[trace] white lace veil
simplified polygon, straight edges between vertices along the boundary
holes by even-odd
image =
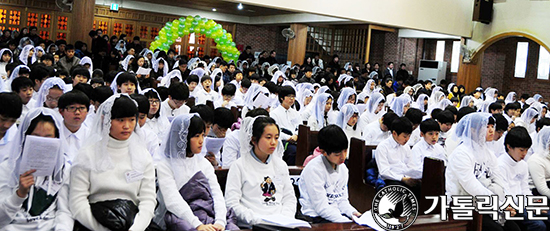
[[[2,82],[5,82],[4,91],[9,92],[11,92],[11,83],[12,83],[14,79],[19,77],[19,73],[21,68],[27,69],[30,73],[30,69],[28,66],[24,65],[18,65],[11,73],[8,79],[4,81],[3,79]]]
[[[357,101],[357,97],[356,93],[354,89],[349,87],[346,87],[342,89],[339,97],[337,103],[338,109],[342,110],[341,109],[348,100],[349,97],[353,95],[356,95],[355,100],[353,104],[355,104]]]
[[[83,149],[92,149],[94,153],[90,156],[84,155],[77,155],[75,162],[75,166],[80,166],[86,169],[97,172],[103,172],[114,168],[115,166],[107,150],[107,146],[110,135],[112,109],[116,100],[121,97],[127,97],[138,107],[137,103],[126,94],[115,94],[102,103],[98,109],[91,126],[91,130],[88,137],[82,145]],[[130,155],[132,167],[135,171],[144,172],[147,165],[144,159],[140,159],[140,152],[148,152],[146,147],[142,143],[140,137],[135,133],[138,133],[140,129],[136,119],[136,125],[134,130],[129,139],[128,151]]]
[[[315,106],[313,113],[318,123],[318,127],[323,127],[325,123],[325,117],[324,119],[325,113],[325,106],[329,98],[333,99],[332,95],[331,95],[327,93],[322,93],[317,97],[316,102],[313,102]]]
[[[34,49],[34,46],[29,44],[30,45],[26,45],[22,50],[19,56],[20,61],[26,65],[29,66],[34,63],[36,62],[36,57],[33,55],[31,59],[31,63],[29,65],[28,60],[28,55],[31,49],[35,50]]]
[[[11,50],[7,48],[2,48],[4,49],[0,49],[0,57],[3,56],[4,52],[8,51],[7,52],[10,54],[10,58],[11,57],[9,62],[7,63],[12,63],[13,61],[13,54]]]
[[[544,126],[537,134],[535,142],[533,144],[534,154],[539,154],[545,157],[549,157],[550,151],[550,127],[548,126]]]
[[[50,77],[52,78],[47,78],[41,86],[38,92],[38,97],[36,103],[36,107],[43,107],[50,89],[54,87],[54,86],[58,86],[65,94],[68,90],[65,83],[61,78],[55,77]]]
[[[202,68],[195,68],[197,69],[193,69],[190,73],[189,75],[197,75],[199,78],[200,80],[206,73],[206,71]]]
[[[84,56],[86,57],[83,57],[80,61],[80,65],[88,64],[91,66],[88,69],[90,73],[90,79],[92,78],[92,74],[94,69],[93,68],[93,63],[90,57]]]
[[[44,50],[41,46],[36,46],[34,50],[33,59],[36,61],[40,60],[39,59],[38,54],[37,56],[38,52],[38,51],[42,51],[43,56],[45,54],[46,54]]]
[[[470,102],[474,101],[474,97],[472,96],[464,96],[461,101],[459,109],[466,107],[469,107]]]
[[[59,132],[59,138],[61,142],[61,146],[57,153],[51,153],[53,154],[52,158],[56,158],[56,162],[52,176],[54,181],[59,183],[63,181],[63,169],[65,161],[65,156],[67,145],[65,139],[60,139],[62,137],[64,137],[63,120],[57,112],[51,109],[43,107],[38,107],[29,111],[21,123],[18,131],[13,141],[11,141],[9,156],[8,162],[11,169],[8,184],[8,186],[12,188],[17,188],[19,181],[19,173],[25,139],[26,139],[26,133],[32,121],[41,114],[43,115],[52,117]],[[48,189],[48,187],[41,187],[51,195],[56,193]]]
[[[170,72],[162,78],[160,85],[168,88],[170,87],[172,81],[170,80],[173,78],[178,78],[180,83],[181,81],[182,83],[183,79],[180,71],[176,69]]]
[[[514,92],[509,92],[506,97],[505,100],[505,102],[506,104],[515,102],[516,101],[517,97],[517,94]],[[514,99],[515,97],[516,99]]]
[[[348,103],[343,106],[340,111],[337,118],[336,125],[337,125],[344,130],[345,129],[348,122],[355,113],[360,114],[359,111],[359,110],[356,105],[350,104]]]
[[[130,65],[129,63],[130,59],[134,59],[135,57],[132,55],[127,55],[124,59],[121,64],[124,71],[129,71],[129,65]]]
[[[480,148],[486,148],[486,139],[487,127],[489,122],[489,118],[493,116],[489,113],[485,113],[475,112],[476,113],[471,113],[465,116],[460,120],[456,126],[455,133],[457,139],[463,144],[467,146],[472,150],[476,152],[480,151]]]
[[[398,97],[394,98],[390,105],[390,109],[396,114],[400,117],[403,116],[404,116],[404,107],[411,102],[410,99],[409,95],[405,94],[403,94]]]
[[[162,60],[164,63],[163,71],[163,75],[161,76],[166,76],[168,73],[168,62],[162,58],[159,58],[154,61],[153,61],[152,65],[155,72],[158,72],[158,69],[160,60]]]
[[[420,94],[416,100],[414,107],[422,111],[423,112],[427,111],[426,110],[424,103],[424,102],[428,97],[428,95],[424,94]]]
[[[381,101],[385,100],[385,98],[381,93],[377,92],[373,92],[371,95],[371,96],[367,102],[365,113],[367,113],[368,116],[371,117],[377,114],[376,111],[377,108]],[[378,115],[380,113],[379,111]]]

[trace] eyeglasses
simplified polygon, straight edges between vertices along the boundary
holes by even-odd
[[[54,98],[50,96],[47,96],[46,99],[48,102],[56,102],[59,100],[59,96],[58,98]]]
[[[78,109],[80,112],[87,111],[87,107],[83,106],[79,107],[73,106],[68,106],[70,107],[66,107],[65,110],[69,112],[76,112]]]
[[[149,103],[152,104],[160,104],[160,101],[158,100],[149,100]]]

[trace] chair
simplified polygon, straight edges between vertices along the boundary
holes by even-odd
[[[318,131],[310,131],[309,127],[303,125],[299,125],[298,136],[297,146],[296,153],[296,166],[303,166],[303,164],[308,155],[310,155],[315,149],[318,145],[317,134],[318,136]]]

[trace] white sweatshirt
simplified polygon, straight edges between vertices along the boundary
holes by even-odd
[[[434,145],[427,143],[424,138],[420,138],[422,139],[417,143],[414,146],[411,150],[414,161],[414,165],[420,175],[413,178],[422,178],[423,169],[424,163],[424,158],[427,157],[442,160],[446,163],[447,159],[444,148],[437,143]]]
[[[550,156],[546,153],[536,153],[531,156],[527,162],[529,171],[534,184],[537,190],[540,194],[545,196],[550,197],[550,189],[547,185],[547,181],[550,181]]]
[[[280,136],[281,140],[285,141],[289,139],[293,135],[298,135],[298,130],[297,132],[298,127],[302,122],[300,114],[293,108],[286,109],[280,104],[279,106],[270,112],[270,116],[274,119],[280,128],[281,132],[280,131]],[[292,135],[287,134],[282,132],[283,128],[292,132]]]
[[[294,189],[290,180],[288,167],[282,159],[269,156],[266,164],[262,162],[253,154],[251,150],[233,163],[230,168],[228,173],[225,194],[226,203],[227,207],[233,209],[238,219],[239,226],[244,225],[254,225],[262,221],[261,216],[276,214],[294,218],[296,210],[296,198],[294,193]]]
[[[215,220],[215,224],[219,224],[224,228],[226,225],[226,213],[227,211],[223,195],[213,167],[207,159],[201,157],[195,156],[174,160],[174,166],[165,158],[157,162],[157,175],[159,187],[166,209],[178,217],[186,221],[195,228],[203,224],[194,214],[188,203],[184,200],[179,191],[197,172],[202,172],[207,178],[214,202]],[[174,172],[173,167],[179,168]]]
[[[363,140],[365,141],[365,145],[377,145],[392,135],[389,131],[384,132],[381,128],[381,124],[380,124],[379,120],[377,120],[372,122],[365,127],[363,129]]]
[[[384,180],[388,180],[401,181],[405,177],[409,177],[418,179],[417,169],[414,164],[415,164],[410,147],[407,145],[401,145],[394,140],[393,136],[389,136],[389,137],[380,143],[377,147],[376,151],[375,158],[379,171],[380,177]]]
[[[115,164],[115,168],[101,172],[92,171],[77,165],[72,168],[71,175],[71,181],[69,199],[71,211],[76,220],[89,229],[94,230],[107,230],[93,216],[91,210],[90,203],[93,203],[117,199],[124,199],[133,201],[138,207],[139,211],[136,216],[130,230],[135,231],[142,231],[146,229],[150,223],[153,217],[156,204],[155,173],[152,158],[148,151],[144,148],[140,155],[148,163],[143,174],[143,178],[128,182],[125,174],[133,171],[131,158],[128,150],[129,141],[119,141],[109,136],[107,147],[107,151]],[[95,145],[81,148],[79,155],[87,155],[90,160],[95,160]]]
[[[227,168],[231,166],[231,164],[241,157],[240,148],[239,134],[240,130],[235,130],[230,133],[226,135],[221,155],[221,163],[222,167]],[[276,149],[272,155],[277,158],[282,159],[284,155],[284,147],[281,140],[279,138],[278,144]]]
[[[168,102],[169,99],[166,99],[166,100],[162,102],[160,110],[163,110],[163,115],[167,117],[175,117],[182,114],[188,114],[190,110],[190,108],[186,105],[185,104],[183,105],[178,108],[174,109],[171,108]]]
[[[358,211],[350,204],[348,197],[348,185],[349,172],[347,168],[344,164],[338,165],[334,170],[325,156],[320,155],[311,160],[303,170],[300,176],[299,187],[301,192],[299,201],[302,207],[301,212],[305,215],[312,217],[321,217],[332,222],[351,222],[351,220],[341,214],[352,217],[353,213]]]
[[[507,195],[533,195],[529,187],[529,171],[527,162],[523,160],[517,162],[509,155],[506,153],[499,156],[498,159],[498,164],[503,177],[503,179],[506,185],[505,187]]]
[[[450,202],[450,195],[469,195],[473,196],[482,195],[498,195],[500,200],[504,199],[504,195],[505,183],[499,168],[497,159],[489,149],[475,148],[473,152],[471,148],[461,143],[449,157],[446,172],[446,193]]]
[[[73,230],[73,225],[74,221],[70,212],[68,203],[69,177],[70,166],[66,165],[64,170],[63,177],[64,181],[61,185],[55,200],[43,213],[38,216],[32,216],[22,208],[23,203],[30,197],[20,198],[16,193],[17,188],[8,187],[8,179],[11,170],[6,159],[0,165],[0,230],[22,230],[44,230],[64,230],[69,231]],[[44,177],[35,177],[35,182],[43,181]]]

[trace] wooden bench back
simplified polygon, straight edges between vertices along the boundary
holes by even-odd
[[[421,211],[425,211],[430,208],[434,200],[426,199],[426,196],[436,196],[445,195],[445,166],[444,161],[430,158],[426,157],[424,160],[423,172],[422,179],[421,198],[419,198],[419,205]],[[430,214],[439,214],[441,207],[439,202],[437,206]]]
[[[348,155],[349,155],[348,165],[349,173],[349,178],[348,187],[350,203],[359,211],[364,212],[371,209],[373,200],[375,193],[375,188],[371,185],[366,184],[364,181],[368,164],[372,159],[372,153],[376,148],[376,146],[366,146],[364,141],[356,138],[352,138]]]
[[[318,147],[318,141],[317,139],[318,131],[311,131],[308,126],[300,125],[299,126],[298,137],[296,153],[296,166],[303,166],[303,164],[306,158],[311,154],[312,154],[316,147]]]

